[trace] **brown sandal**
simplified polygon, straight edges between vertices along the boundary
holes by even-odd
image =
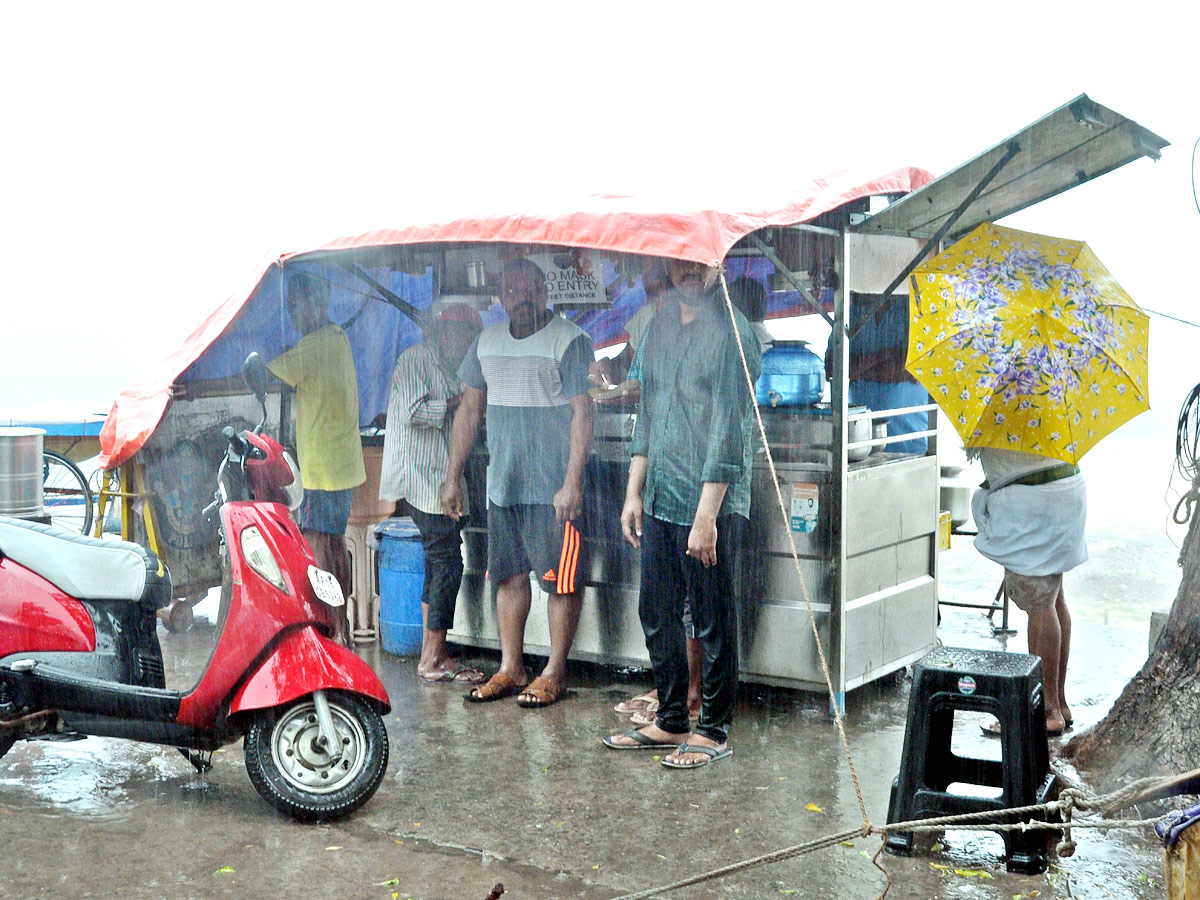
[[[496,701],[517,694],[526,689],[526,685],[517,683],[512,679],[500,672],[496,672],[487,682],[475,688],[464,695],[466,700],[473,703],[482,703]]]
[[[565,686],[561,677],[557,676],[540,675],[527,686],[520,690],[516,701],[519,706],[526,708],[539,708],[552,705],[560,700],[565,693]]]

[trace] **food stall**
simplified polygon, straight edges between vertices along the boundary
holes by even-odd
[[[169,384],[227,377],[251,349],[269,357],[295,338],[284,312],[282,285],[289,271],[318,272],[331,286],[331,317],[348,331],[358,368],[360,417],[364,427],[385,405],[391,370],[399,351],[420,338],[420,326],[440,302],[468,302],[480,309],[486,324],[500,320],[494,291],[505,259],[531,256],[546,273],[552,307],[580,323],[600,347],[623,339],[623,324],[645,299],[640,277],[649,258],[671,257],[724,265],[725,276],[753,278],[768,292],[767,320],[808,316],[826,329],[828,390],[818,404],[763,406],[753,482],[750,548],[738,583],[742,677],[753,681],[824,690],[817,641],[825,649],[836,697],[918,659],[936,642],[939,487],[935,407],[927,402],[870,411],[853,405],[855,348],[869,329],[905,300],[906,276],[932,249],[981,222],[1001,217],[1142,156],[1155,156],[1165,141],[1083,95],[938,180],[911,167],[876,173],[841,173],[787,189],[745,188],[740,197],[707,203],[701,187],[686,196],[581,198],[551,210],[524,210],[388,229],[339,240],[271,261],[254,284],[219,307],[159,369],[119,396],[102,434],[102,465],[113,466],[141,451],[152,433],[182,409],[167,402]],[[585,483],[585,563],[583,611],[572,656],[609,664],[648,663],[637,611],[639,562],[620,534],[631,412],[600,411]],[[493,596],[485,581],[486,529],[479,517],[465,531],[466,566],[452,638],[466,645],[499,647]],[[535,597],[526,633],[526,652],[549,651],[545,606]],[[484,510],[485,451],[477,449],[467,469],[473,510]],[[915,415],[928,426],[899,433],[873,426]],[[292,408],[285,394],[280,406],[285,438]]]

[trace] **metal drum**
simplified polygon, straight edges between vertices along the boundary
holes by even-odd
[[[0,515],[29,518],[43,516],[43,438],[45,431],[39,428],[15,427],[0,427]]]

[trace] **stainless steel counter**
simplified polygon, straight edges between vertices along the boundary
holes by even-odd
[[[847,467],[844,494],[832,464],[832,443],[797,436],[796,425],[787,424],[791,439],[781,441],[774,481],[762,450],[754,472],[749,551],[742,567],[739,602],[741,670],[745,679],[824,691],[824,681],[804,596],[810,599],[822,641],[836,670],[834,681],[844,692],[903,666],[930,650],[936,638],[936,549],[938,474],[936,457],[877,452]],[[637,611],[640,566],[638,553],[623,540],[619,522],[628,467],[628,447],[622,415],[600,425],[586,474],[582,529],[585,537],[584,603],[571,657],[615,665],[649,665]],[[485,584],[486,532],[480,516],[465,530],[467,567],[451,639],[471,645],[499,648],[493,589]],[[535,582],[533,603],[526,631],[526,652],[545,655],[550,647],[544,596]],[[815,485],[818,509],[815,531],[794,531],[790,513],[794,485]],[[470,469],[473,510],[483,510],[483,456],[475,456]],[[775,483],[779,484],[787,516],[780,509]],[[791,557],[794,539],[798,562]]]

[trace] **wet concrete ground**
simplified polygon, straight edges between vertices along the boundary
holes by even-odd
[[[823,696],[743,685],[733,736],[734,757],[698,772],[667,771],[649,754],[605,750],[598,738],[629,725],[612,711],[613,702],[650,687],[646,678],[625,679],[609,668],[575,666],[571,695],[553,709],[521,710],[510,701],[480,706],[463,703],[461,688],[418,684],[412,660],[395,659],[371,646],[362,653],[381,673],[395,706],[387,721],[392,750],[388,777],[371,803],[346,822],[308,827],[283,818],[258,797],[245,774],[240,743],[216,754],[214,770],[202,781],[175,750],[98,738],[68,744],[18,743],[0,763],[0,842],[7,862],[0,870],[0,898],[28,898],[391,898],[481,900],[501,881],[512,898],[608,898],[643,890],[860,825],[861,817],[848,768]],[[950,832],[931,856],[879,858],[892,879],[891,898],[1147,898],[1163,896],[1161,851],[1149,832],[1097,831],[1077,831],[1078,852],[1039,877],[1007,874],[1000,839],[991,833]],[[1145,657],[1147,617],[1107,615],[1100,610],[1117,591],[1110,580],[1097,592],[1081,578],[1067,583],[1079,601],[1069,692],[1079,728],[1096,722]],[[663,896],[693,898],[871,898],[882,892],[887,879],[871,862],[880,840],[860,839]],[[891,679],[856,690],[847,698],[847,733],[868,815],[883,824],[904,735],[908,681]],[[998,569],[981,565],[968,539],[942,555],[944,598],[990,602]],[[187,635],[161,633],[171,686],[188,686],[207,656],[212,628],[201,621]],[[944,607],[941,638],[948,645],[999,648],[982,613]],[[1000,752],[965,715],[958,741],[975,756]],[[1024,619],[1014,610],[1011,650],[1025,651]],[[490,669],[496,658],[465,649],[465,654]]]

